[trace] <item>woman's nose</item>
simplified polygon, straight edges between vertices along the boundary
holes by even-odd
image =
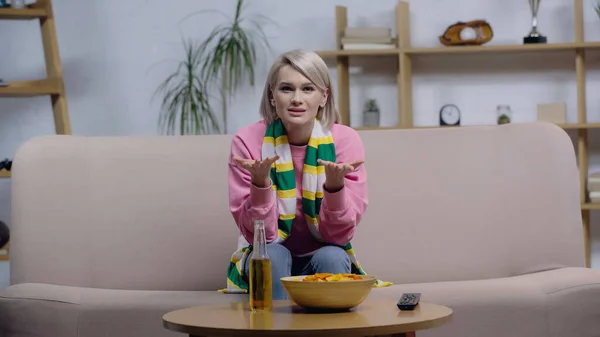
[[[296,91],[295,91],[292,97],[292,102],[294,103],[298,103],[300,102],[299,93]]]

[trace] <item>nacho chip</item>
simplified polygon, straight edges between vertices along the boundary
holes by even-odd
[[[338,273],[339,274],[325,273],[317,273],[315,274],[306,276],[302,281],[323,282],[328,282],[345,281],[362,280],[362,276],[355,274],[345,274],[347,273],[342,274]]]

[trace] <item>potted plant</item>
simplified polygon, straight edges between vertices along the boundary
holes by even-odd
[[[210,134],[220,132],[219,125],[215,118],[209,98],[207,87],[199,71],[202,60],[200,47],[194,45],[193,40],[184,41],[185,58],[179,64],[175,71],[162,82],[156,90],[155,95],[162,94],[161,112],[159,118],[159,127],[163,133],[170,135],[178,134]]]
[[[503,124],[507,124],[511,122],[512,112],[510,106],[506,105],[498,105],[497,108],[497,123],[498,125]]]
[[[379,126],[380,120],[380,110],[378,105],[375,99],[369,99],[365,104],[363,114],[363,126],[368,127],[372,127]]]
[[[210,100],[214,96],[210,94],[215,90],[219,93],[222,118],[223,133],[227,134],[227,112],[229,101],[235,93],[245,82],[254,87],[255,69],[257,58],[257,50],[271,49],[262,26],[257,20],[245,17],[244,7],[244,0],[237,0],[233,18],[227,22],[216,26],[205,39],[196,46],[191,43],[185,43],[186,57],[175,73],[171,74],[160,86],[158,92],[163,93],[163,101],[160,120],[163,126],[167,125],[167,130],[172,131],[174,121],[179,121],[179,132],[192,134],[220,132]],[[269,20],[264,15],[259,17]],[[203,10],[202,12],[215,12]]]

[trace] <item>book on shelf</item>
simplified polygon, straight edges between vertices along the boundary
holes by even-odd
[[[346,27],[344,33],[344,37],[353,38],[382,38],[391,37],[391,29],[386,27]]]
[[[349,37],[345,36],[341,38],[341,43],[344,44],[370,43],[377,44],[387,44],[394,43],[395,38],[394,40],[391,36],[383,37],[373,37],[369,38],[353,37]]]
[[[600,194],[600,172],[596,172],[589,175],[587,181],[587,188],[589,192],[599,192]]]
[[[394,49],[396,48],[395,44],[389,44],[369,43],[351,43],[347,44],[343,44],[342,47],[345,50],[373,50],[373,49],[377,50]]]
[[[373,49],[377,50],[386,49],[392,49],[396,48],[396,41],[391,35],[391,29],[384,27],[345,27],[344,35],[341,39],[342,49],[349,50],[368,50]]]
[[[589,198],[591,203],[600,203],[600,191],[592,191],[594,192],[589,192]]]

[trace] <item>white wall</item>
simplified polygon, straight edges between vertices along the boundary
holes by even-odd
[[[173,61],[182,57],[181,36],[203,38],[214,25],[224,21],[217,15],[197,15],[180,23],[188,14],[211,7],[232,14],[235,0],[208,1],[190,0],[115,0],[95,1],[57,0],[54,5],[60,50],[64,72],[73,133],[79,135],[151,135],[156,133],[158,103],[150,101],[157,84],[173,69]],[[417,125],[436,125],[439,108],[446,103],[456,103],[462,110],[464,124],[493,124],[496,104],[509,104],[515,113],[514,122],[534,120],[536,103],[555,101],[568,102],[568,121],[576,121],[576,107],[574,63],[567,53],[558,53],[555,57],[544,55],[456,57],[451,59],[423,58],[414,63],[414,120]],[[342,1],[326,0],[298,2],[270,0],[253,0],[248,3],[251,12],[267,14],[279,27],[266,26],[274,50],[264,58],[259,70],[258,86],[254,89],[249,88],[237,96],[230,112],[228,131],[232,132],[257,119],[257,110],[266,68],[277,54],[291,48],[329,49],[334,47],[334,6],[341,3],[347,6],[349,25],[383,25],[394,27],[394,11],[396,0],[348,0]],[[463,0],[459,1],[413,0],[411,4],[412,43],[417,46],[435,46],[446,27],[458,20],[487,19],[496,35],[490,44],[519,44],[530,28],[530,14],[527,0]],[[37,22],[0,22],[0,77],[12,80],[36,79],[44,76],[44,61]],[[13,156],[19,145],[31,137],[55,132],[48,97],[28,99],[0,99],[0,159]],[[377,98],[383,110],[382,122],[385,126],[397,123],[396,109],[395,64],[391,58],[375,62],[353,58],[352,95],[352,123],[360,123],[360,111],[365,98]],[[539,11],[540,29],[553,42],[572,41],[574,37],[572,0],[544,0]],[[599,91],[598,61],[594,61],[588,74],[588,108],[590,121],[600,121],[600,101],[594,93]],[[585,16],[586,40],[600,40],[600,22],[591,9],[591,0],[584,0],[587,6]],[[0,218],[10,224],[10,180],[4,179],[0,181]],[[595,212],[593,216],[594,254],[593,268],[600,267],[600,224]],[[8,283],[8,262],[0,264],[0,287]],[[600,136],[592,130],[594,146],[600,145]],[[599,167],[600,158],[595,154],[590,163]]]

